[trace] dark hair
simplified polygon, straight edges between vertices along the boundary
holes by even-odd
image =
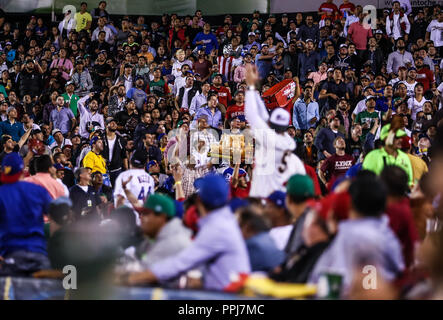
[[[351,184],[348,191],[351,197],[352,206],[361,216],[370,217],[374,216],[377,217],[381,215],[385,208],[386,202],[386,188],[383,183],[381,183],[379,179],[373,175],[367,174],[365,172],[361,172]]]
[[[53,165],[51,159],[49,155],[42,155],[38,157],[35,160],[34,167],[35,165],[35,170],[38,174],[40,172],[43,173],[47,173],[52,166]]]
[[[390,165],[385,167],[381,173],[380,177],[387,189],[388,195],[401,197],[405,196],[409,189],[408,184],[408,176],[405,171],[401,168],[397,166]]]
[[[267,223],[264,218],[252,210],[248,208],[244,208],[241,212],[239,216],[240,217],[239,221],[239,225],[241,226],[243,225],[247,225],[251,231],[255,234],[256,234],[269,231],[269,227]]]

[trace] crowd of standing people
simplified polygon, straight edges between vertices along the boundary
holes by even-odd
[[[170,287],[224,290],[241,274],[260,272],[279,282],[320,283],[326,275],[340,275],[341,297],[368,298],[441,298],[443,232],[441,228],[443,177],[443,12],[439,5],[413,11],[407,1],[394,1],[391,8],[379,11],[375,22],[368,23],[366,11],[346,0],[338,6],[328,0],[314,13],[262,14],[257,11],[236,21],[228,13],[218,25],[209,24],[199,9],[192,15],[165,14],[157,19],[140,16],[114,17],[107,12],[105,0],[91,10],[84,1],[75,15],[68,10],[58,22],[47,22],[44,17],[32,16],[22,25],[14,26],[8,14],[0,10],[0,166],[0,275],[58,277],[57,271],[91,250],[75,250],[76,234],[102,234],[97,230],[112,229],[119,240],[106,260],[112,261],[115,283],[127,285],[158,283]],[[240,138],[251,143],[254,158],[215,157],[213,146]],[[284,80],[296,83],[287,105],[272,109],[260,96]],[[364,265],[375,265],[381,286],[374,297],[358,286]]]

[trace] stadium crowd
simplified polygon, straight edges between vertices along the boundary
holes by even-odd
[[[209,25],[200,9],[192,16],[165,14],[157,19],[141,16],[116,18],[107,13],[105,0],[93,9],[83,2],[75,15],[68,10],[56,23],[34,15],[23,25],[15,25],[8,14],[0,10],[0,134],[1,138],[0,235],[0,275],[51,277],[74,259],[75,243],[82,234],[113,226],[121,239],[113,253],[116,284],[133,285],[156,283],[177,288],[200,288],[223,291],[242,274],[261,271],[278,282],[318,283],[325,274],[341,276],[341,297],[368,298],[441,298],[443,232],[441,228],[443,177],[443,12],[438,5],[413,11],[407,1],[394,1],[392,8],[380,11],[372,29],[361,6],[355,6],[348,0],[338,5],[328,0],[314,14],[300,13],[265,16],[257,11],[236,21],[229,14],[217,25]],[[260,178],[261,164],[257,156],[252,162],[215,158],[210,149],[227,137],[242,136],[247,139],[253,129],[263,129],[270,137],[276,132],[276,148],[285,148],[272,173]],[[268,111],[259,96],[286,79],[297,84],[288,105]],[[375,264],[381,289],[373,296],[359,286],[363,266]],[[254,136],[254,151],[270,152],[265,141]]]

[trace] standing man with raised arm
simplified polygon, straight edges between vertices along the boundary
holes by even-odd
[[[259,79],[259,75],[255,66],[246,65],[246,81],[248,88],[245,95],[245,116],[253,131],[253,134],[256,141],[255,158],[255,166],[253,172],[250,195],[252,197],[267,197],[276,190],[285,191],[284,185],[293,174],[306,174],[304,166],[301,160],[293,153],[296,147],[295,141],[285,132],[290,123],[290,115],[284,108],[275,108],[269,116],[269,114],[259,94],[255,89],[255,85]]]

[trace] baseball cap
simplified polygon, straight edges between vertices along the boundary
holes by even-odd
[[[33,135],[37,134],[42,132],[41,129],[37,128],[38,129],[33,129],[31,133]]]
[[[106,124],[107,125],[112,122],[116,120],[112,117],[107,117],[105,122]]]
[[[8,42],[5,43],[5,46],[12,45],[12,43],[8,41]]]
[[[327,71],[327,73],[335,71],[334,70],[334,68],[328,68]]]
[[[370,95],[366,97],[365,101],[367,101],[372,100],[370,99],[376,100],[376,97],[371,95]]]
[[[58,171],[63,171],[64,169],[63,165],[59,163],[55,163],[57,164],[54,164],[54,168]]]
[[[269,120],[273,128],[280,131],[281,129],[282,131],[286,130],[289,125],[290,121],[290,115],[288,111],[282,108],[277,108],[272,111],[272,112]]]
[[[24,164],[23,160],[20,155],[16,152],[11,152],[4,157],[2,163],[1,179],[2,183],[11,183],[16,182],[19,178],[24,168]]]
[[[90,145],[93,146],[100,138],[96,136],[94,136],[90,141]]]
[[[347,44],[344,43],[339,46],[340,49],[344,47],[348,48],[346,47],[348,47]]]
[[[167,216],[171,218],[175,216],[175,206],[173,200],[168,196],[161,194],[153,194],[148,197],[149,198],[145,201],[142,211],[146,211],[144,209],[152,210],[156,213],[166,214]]]
[[[209,174],[202,178],[196,179],[193,186],[197,189],[197,193],[201,201],[206,205],[212,207],[219,207],[225,205],[228,201],[229,195],[229,191],[228,184],[222,176],[213,174]]]
[[[136,81],[140,79],[144,80],[143,76],[139,75],[138,74],[135,78]]]
[[[288,16],[285,12],[284,14],[283,12],[282,17],[288,17]]]
[[[147,161],[148,157],[147,153],[143,151],[138,150],[136,151],[135,151],[131,158],[131,164],[135,165],[136,166],[144,166],[144,165]]]
[[[383,34],[383,31],[379,29],[377,30],[376,30],[375,34]]]
[[[254,36],[255,37],[256,36],[254,32],[250,32],[249,31],[248,36]]]
[[[411,138],[410,138],[407,136],[403,136],[402,139],[401,149],[409,149],[411,145]]]
[[[305,197],[307,198],[315,196],[314,187],[312,179],[307,175],[296,174],[296,175],[291,176],[291,177],[288,181],[286,186],[287,190],[287,194],[299,197]]]
[[[156,160],[152,160],[148,162],[146,166],[146,169],[149,170],[150,168],[151,167],[157,165],[157,161]]]
[[[286,193],[285,193],[281,191],[275,191],[269,195],[267,199],[269,201],[273,203],[278,207],[281,208],[285,208],[285,203]]]
[[[53,129],[52,134],[53,137],[56,133],[60,132],[61,134],[61,130],[59,129]]]
[[[414,67],[410,67],[408,70],[408,72],[411,71],[415,70],[416,71],[418,70]]]
[[[307,38],[306,43],[310,42],[315,43],[313,39],[308,39]]]
[[[69,82],[66,82],[65,87],[70,86],[68,85],[73,85],[75,84],[71,81],[67,81]]]

